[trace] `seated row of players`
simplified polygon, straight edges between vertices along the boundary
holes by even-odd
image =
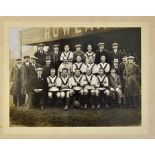
[[[61,106],[64,102],[65,103],[64,108],[66,111],[69,107],[73,107],[74,102],[78,102],[79,105],[80,103],[81,108],[85,108],[86,109],[87,107],[98,108],[105,106],[106,108],[110,108],[110,100],[115,96],[119,105],[121,105],[122,101],[122,97],[121,84],[119,77],[116,73],[116,69],[112,67],[111,72],[109,78],[107,76],[104,72],[104,69],[102,68],[99,69],[99,73],[97,76],[93,74],[90,68],[86,68],[86,74],[81,74],[80,70],[79,69],[75,69],[74,76],[72,77],[71,78],[68,74],[68,69],[63,67],[61,77],[57,77],[55,73],[55,69],[52,68],[50,71],[50,76],[47,77],[48,89],[48,97],[53,105],[56,104],[60,104]],[[43,89],[43,85],[37,86],[39,85],[36,85],[37,89],[35,87],[35,82],[38,79],[34,79],[36,80],[32,83],[33,92],[32,97],[33,102],[32,103],[38,105],[36,104],[41,103],[42,110],[43,108],[42,100],[44,93],[42,93]],[[38,68],[37,70],[36,68],[37,74],[38,78],[39,77],[43,74],[43,70],[42,68]],[[35,101],[36,99],[37,97],[37,101]]]

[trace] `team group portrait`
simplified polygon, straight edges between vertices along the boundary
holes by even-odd
[[[26,28],[12,27],[9,32],[10,72],[10,126],[46,126],[48,127],[57,126],[128,126],[141,125],[141,28],[115,27],[100,28],[98,27],[47,27]]]

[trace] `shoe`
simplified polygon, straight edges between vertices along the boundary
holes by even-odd
[[[28,110],[32,107],[29,106],[28,105],[26,109]]]
[[[64,110],[68,110],[68,106],[67,104],[64,108]]]
[[[97,109],[100,109],[100,103],[97,107]]]
[[[44,108],[42,104],[41,106],[41,110],[44,110]]]
[[[95,107],[96,106],[92,105],[92,109],[95,109]]]
[[[107,104],[104,106],[108,109],[110,109],[110,106]]]
[[[85,104],[84,107],[84,109],[87,109],[87,104]]]

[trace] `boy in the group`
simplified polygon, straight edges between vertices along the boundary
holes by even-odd
[[[78,70],[76,69],[80,70],[81,73],[84,74],[86,73],[86,67],[85,63],[82,62],[82,58],[79,54],[76,58],[76,61],[73,65],[73,73],[75,73],[75,70]]]
[[[102,107],[105,106],[106,108],[110,108],[110,96],[109,98],[110,94],[110,91],[108,90],[109,84],[109,80],[106,74],[105,73],[103,68],[100,68],[99,71],[99,75],[97,75],[97,86],[96,91],[97,101],[96,101],[98,105],[97,108],[100,108],[101,105]],[[104,101],[104,105],[103,103]]]
[[[110,63],[109,65],[106,61],[106,55],[104,55],[102,54],[100,58],[100,62],[101,61],[98,65],[98,69],[102,68],[104,71],[104,73],[108,75],[110,70]]]
[[[48,97],[51,101],[50,104],[51,102],[53,107],[54,106],[56,101],[56,95],[59,90],[58,86],[57,85],[57,80],[56,71],[53,67],[50,71],[50,75],[47,77],[48,91]]]
[[[96,99],[95,95],[96,96],[95,92],[95,88],[97,85],[97,80],[95,75],[91,73],[93,72],[92,71],[91,68],[87,68],[85,78],[82,83],[82,84],[84,88],[82,94],[83,96],[84,94],[85,99],[84,108],[86,109],[88,105],[90,106],[91,104],[92,108],[95,108],[95,97]]]
[[[85,67],[90,69],[92,74],[97,74],[98,72],[98,64],[97,66],[94,62],[94,59],[91,55],[89,58],[89,61],[87,65],[85,65],[87,66]]]
[[[81,73],[79,69],[75,69],[75,72],[73,77],[71,77],[70,84],[70,88],[72,88],[70,91],[70,95],[72,98],[73,99],[72,102],[77,101],[79,101],[81,105],[81,109],[83,106],[82,106],[83,104],[82,103],[84,102],[82,97],[83,93],[83,87],[82,83],[85,77],[82,75],[81,74]]]
[[[69,106],[70,98],[70,77],[68,75],[68,70],[67,68],[63,68],[62,70],[62,74],[61,75],[58,79],[57,81],[57,85],[60,90],[57,94],[57,98],[65,99],[65,105],[64,110],[68,110]]]
[[[90,44],[88,44],[87,49],[88,50],[85,54],[86,61],[85,59],[86,64],[90,63],[89,62],[90,57],[94,59],[93,61],[95,61],[96,54],[92,51],[92,45]]]
[[[110,94],[113,100],[117,102],[114,102],[119,105],[121,108],[122,106],[122,97],[123,97],[121,88],[122,88],[120,77],[116,72],[116,69],[113,67],[112,67],[110,72],[109,79],[109,84]]]

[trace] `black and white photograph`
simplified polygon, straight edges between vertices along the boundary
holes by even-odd
[[[9,94],[9,123],[10,127],[112,127],[141,126],[141,59],[141,27],[54,27],[21,27],[9,27]]]

